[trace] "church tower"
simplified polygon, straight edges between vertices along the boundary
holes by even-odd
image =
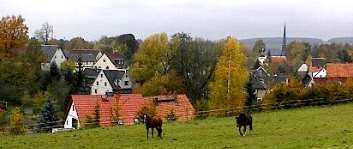
[[[284,28],[283,38],[282,45],[281,56],[287,56],[287,45],[286,30],[286,25],[285,23]]]

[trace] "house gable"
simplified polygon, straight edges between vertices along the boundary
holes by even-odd
[[[77,110],[74,103],[72,102],[71,106],[70,107],[65,121],[64,128],[74,128],[73,123],[73,119],[77,120],[78,124],[77,122],[77,128],[80,128],[80,122],[77,112]]]
[[[126,70],[124,75],[123,76],[119,81],[119,87],[122,89],[131,89],[132,87],[132,83],[128,74],[128,71]]]
[[[98,75],[93,83],[91,87],[91,95],[105,95],[107,91],[108,92],[113,92],[113,88],[111,84],[109,82],[108,77],[107,79],[106,75],[102,69],[98,74]]]
[[[119,70],[116,67],[107,55],[104,53],[99,59],[94,66],[94,67],[98,69],[109,70]]]
[[[61,49],[57,49],[55,53],[52,58],[51,57],[50,63],[55,63],[58,67],[59,69],[61,65],[64,61],[65,61],[67,60],[65,55],[63,51]]]

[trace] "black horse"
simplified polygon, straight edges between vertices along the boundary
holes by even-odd
[[[246,134],[246,129],[248,125],[250,128],[251,131],[252,129],[252,116],[250,114],[240,113],[236,118],[236,125],[238,128],[239,132],[241,136],[245,136]],[[241,127],[243,127],[243,131],[242,132]]]
[[[153,129],[152,130],[152,136],[153,138],[154,129],[155,127],[158,133],[158,137],[162,138],[162,119],[159,117],[152,117],[146,114],[144,116],[144,120],[147,132],[147,138],[148,140],[149,128]]]

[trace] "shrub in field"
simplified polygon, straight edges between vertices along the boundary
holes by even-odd
[[[51,128],[59,127],[58,124],[58,122],[59,118],[58,118],[54,108],[54,106],[51,100],[48,100],[46,104],[43,107],[41,111],[38,116],[37,121],[37,126],[36,131],[39,132],[49,132],[53,129]]]
[[[88,115],[85,120],[83,124],[83,127],[86,128],[95,128],[100,126],[100,108],[98,104],[97,104],[95,108],[95,110],[93,114],[94,115]]]
[[[22,112],[19,107],[15,107],[17,108],[14,108],[11,112],[9,128],[9,130],[8,130],[10,134],[17,135],[24,134],[25,132],[24,121],[24,117],[22,113]]]
[[[137,113],[137,118],[140,119],[138,120],[143,122],[144,120],[144,115],[146,114],[152,117],[156,115],[156,107],[153,105],[145,105],[147,106],[143,106]]]

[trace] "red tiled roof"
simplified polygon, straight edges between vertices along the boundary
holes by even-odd
[[[326,66],[327,74],[327,78],[353,78],[353,65],[352,63],[348,64],[340,64],[328,63]]]
[[[185,121],[193,119],[195,116],[195,110],[187,96],[183,94],[179,95],[173,96],[162,96],[146,97],[145,100],[145,104],[153,104],[156,106],[157,114],[158,115],[165,121],[167,117],[173,110],[175,115],[179,121]],[[153,100],[158,99],[157,102]]]
[[[75,106],[78,116],[81,122],[84,122],[88,116],[94,116],[95,110],[97,105],[99,106],[100,122],[101,126],[109,126],[112,124],[113,118],[115,114],[114,110],[118,109],[119,117],[123,122],[125,124],[133,124],[137,112],[143,105],[144,101],[142,95],[138,94],[116,94],[111,97],[106,97],[106,99],[102,98],[102,96],[98,95],[72,95],[71,97],[72,101]]]
[[[282,63],[287,61],[287,60],[286,56],[271,56],[271,62],[276,63]]]

